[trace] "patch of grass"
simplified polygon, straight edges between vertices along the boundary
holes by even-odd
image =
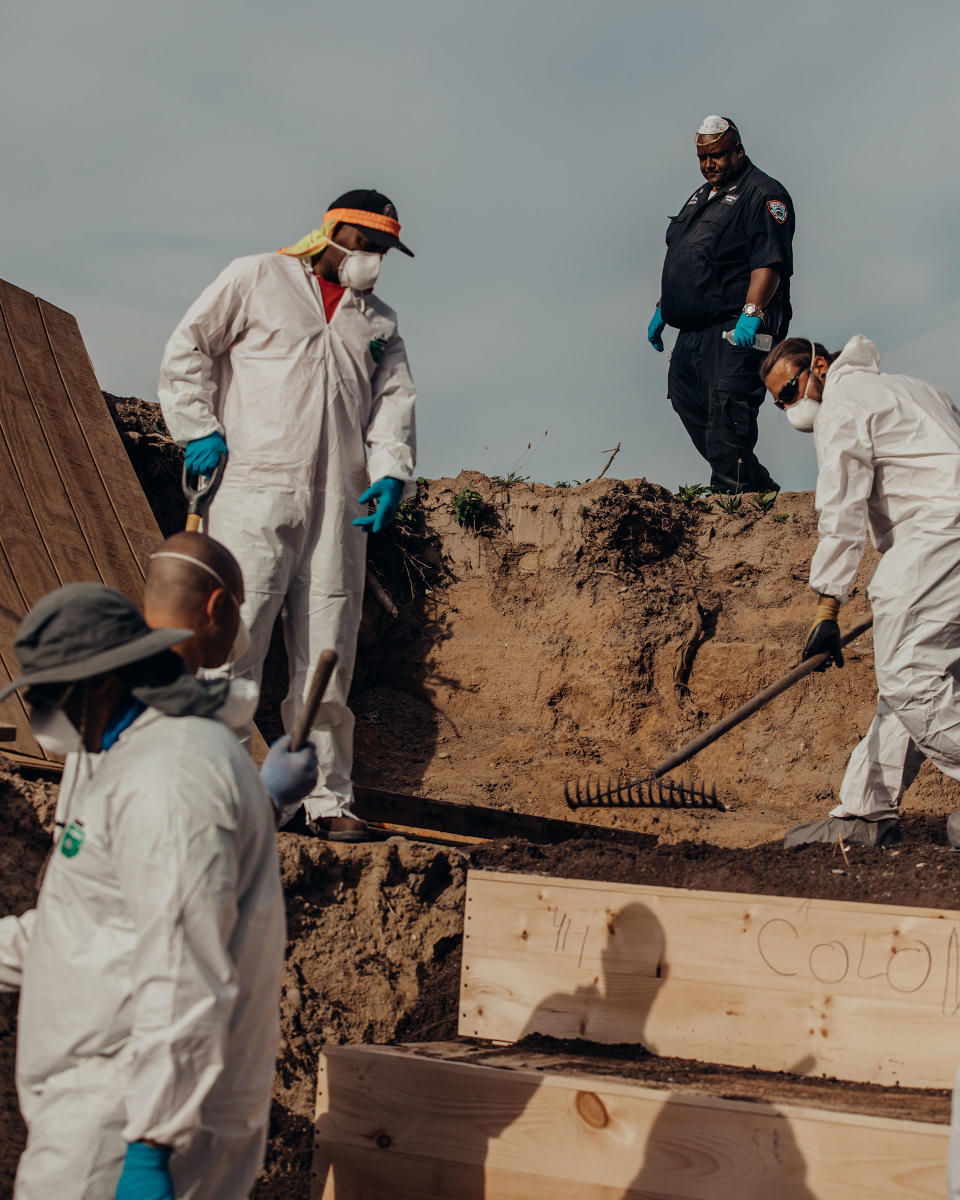
[[[715,498],[717,506],[725,513],[732,516],[741,514],[743,509],[743,497],[741,493],[733,493],[735,494],[720,495]]]
[[[492,477],[492,482],[502,488],[507,488],[516,484],[528,482],[530,477],[527,475],[523,475],[515,470],[511,470],[507,475],[503,476],[499,475]]]
[[[590,514],[590,509],[588,504],[581,504],[578,511],[581,518],[585,517]]]
[[[779,524],[785,523],[788,519],[788,514],[784,513],[777,513],[772,516],[773,522]]]
[[[463,527],[476,529],[484,513],[485,506],[482,496],[474,489],[468,487],[454,495],[451,506],[456,521]]]
[[[757,493],[750,502],[753,509],[762,515],[764,515],[772,509],[779,493],[774,491],[763,493]]]
[[[676,494],[678,499],[682,502],[689,505],[700,499],[703,496],[709,494],[710,489],[705,485],[698,483],[691,484],[680,484]]]
[[[417,510],[428,493],[426,477],[418,476],[416,480],[417,489],[413,496],[401,502],[397,509],[394,523],[411,530],[417,522],[418,518]]]
[[[570,481],[564,480],[557,480],[553,485],[554,488],[563,489],[567,489],[571,487]]]

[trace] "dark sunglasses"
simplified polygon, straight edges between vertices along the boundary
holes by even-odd
[[[800,378],[809,368],[805,365],[790,379],[787,381],[779,391],[774,400],[775,406],[782,410],[796,399]]]

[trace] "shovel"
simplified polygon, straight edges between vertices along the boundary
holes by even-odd
[[[185,530],[191,532],[200,532],[204,514],[221,482],[227,456],[221,454],[216,465],[210,474],[194,474],[188,471],[185,463],[182,476],[182,490],[188,502],[188,513]]]
[[[726,806],[717,798],[716,785],[712,785],[709,794],[702,784],[699,789],[686,785],[660,782],[660,777],[688,760],[799,681],[825,664],[829,656],[825,653],[809,658],[682,747],[641,779],[611,781],[604,786],[598,777],[565,783],[565,797],[569,807],[627,807],[708,808],[724,810]],[[874,623],[872,617],[854,627],[841,638],[841,646],[845,646],[869,630]]]
[[[290,746],[290,752],[296,752],[303,748],[315,719],[317,711],[339,657],[334,650],[325,650],[319,655],[308,694],[294,729]]]

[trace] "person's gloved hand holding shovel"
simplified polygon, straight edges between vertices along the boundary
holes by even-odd
[[[261,769],[261,778],[273,802],[278,819],[284,816],[287,810],[295,807],[313,790],[318,778],[318,762],[315,747],[308,739],[299,751],[291,751],[292,734],[288,733],[277,740],[270,748]]]
[[[817,670],[822,671],[834,663],[839,668],[845,664],[841,646],[841,637],[837,617],[841,603],[833,597],[820,595],[814,624],[810,632],[802,654],[801,662],[825,652],[829,657]]]

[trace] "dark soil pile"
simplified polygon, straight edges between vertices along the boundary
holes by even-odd
[[[906,821],[906,844],[897,850],[848,847],[846,856],[826,845],[788,852],[776,844],[746,849],[716,847],[697,842],[659,843],[652,837],[626,847],[585,839],[546,846],[514,841],[494,842],[464,851],[395,839],[359,847],[338,847],[286,833],[278,836],[288,915],[287,959],[281,1003],[282,1031],[267,1161],[255,1195],[262,1200],[308,1196],[317,1057],[325,1044],[437,1041],[455,1038],[466,867],[629,883],[950,908],[960,888],[960,856],[946,846],[938,823],[918,817]],[[0,851],[0,914],[24,911],[33,901],[37,878],[49,841],[56,785],[5,773],[0,778],[0,797],[8,814],[9,833]],[[720,1094],[745,1095],[759,1088],[783,1098],[782,1079],[765,1083],[763,1074],[655,1058],[634,1047],[616,1053],[566,1045],[561,1048],[571,1069],[619,1073],[642,1072],[646,1082],[684,1082],[709,1089],[713,1078]],[[12,1083],[16,997],[4,997],[0,1009],[0,1095],[8,1133],[0,1142],[0,1195],[10,1186],[23,1137]],[[934,1120],[945,1109],[943,1093],[930,1093],[924,1109]],[[791,1081],[797,1102],[814,1098],[811,1080]],[[882,1096],[873,1111],[887,1111]]]

